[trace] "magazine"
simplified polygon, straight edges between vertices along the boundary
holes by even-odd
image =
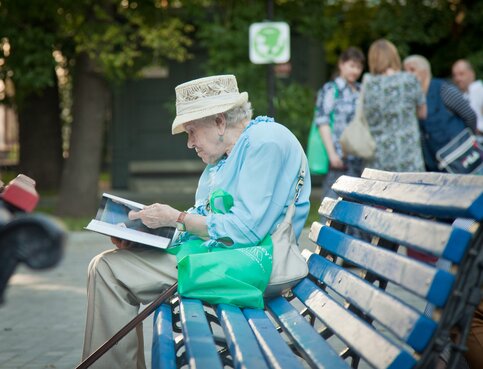
[[[168,247],[172,241],[177,239],[179,232],[175,227],[163,227],[152,229],[144,225],[140,219],[132,220],[128,219],[128,214],[131,210],[138,211],[143,209],[145,205],[106,193],[102,195],[101,202],[95,218],[91,220],[85,229],[103,234],[138,243],[164,249]]]

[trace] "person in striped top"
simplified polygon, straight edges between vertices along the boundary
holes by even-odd
[[[421,132],[423,151],[426,169],[430,171],[441,171],[438,167],[435,155],[437,151],[446,145],[464,129],[468,126],[474,133],[476,130],[476,125],[477,117],[468,102],[457,88],[449,83],[441,79],[432,77],[430,62],[424,57],[419,55],[413,55],[406,58],[403,63],[406,71],[414,74],[420,82],[427,101],[427,118],[419,120]]]

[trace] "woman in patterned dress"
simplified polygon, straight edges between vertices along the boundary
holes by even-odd
[[[364,86],[364,93],[363,110],[371,133],[376,143],[376,150],[374,158],[366,163],[367,167],[383,170],[400,172],[407,171],[417,172],[425,170],[418,124],[418,119],[424,119],[426,115],[426,106],[425,97],[418,81],[414,75],[401,71],[401,60],[395,45],[383,38],[374,42],[370,47],[368,55],[368,63],[370,74],[366,78]]]

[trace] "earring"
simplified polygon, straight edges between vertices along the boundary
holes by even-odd
[[[220,137],[218,138],[219,142],[223,142],[224,140],[224,135],[222,134],[218,136]]]

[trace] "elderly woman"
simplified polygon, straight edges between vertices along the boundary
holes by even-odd
[[[475,133],[477,117],[469,104],[458,89],[441,79],[433,78],[430,64],[425,57],[418,55],[413,55],[406,58],[403,63],[405,70],[415,75],[420,82],[427,101],[427,117],[420,120],[424,157],[426,166],[429,171],[441,171],[437,162],[436,153],[468,126]]]
[[[175,226],[181,231],[181,237],[167,252],[114,239],[117,248],[96,256],[89,266],[87,320],[83,356],[87,357],[113,334],[136,315],[141,303],[149,303],[178,278],[177,265],[181,266],[188,256],[199,255],[206,262],[216,258],[216,264],[222,264],[228,276],[218,278],[217,286],[226,286],[228,281],[244,286],[245,301],[234,289],[235,304],[259,307],[263,305],[263,291],[267,285],[271,268],[271,253],[263,245],[283,219],[288,207],[293,202],[302,162],[306,167],[303,149],[293,134],[286,128],[267,117],[258,117],[252,120],[252,110],[246,92],[239,93],[235,76],[224,75],[198,79],[175,87],[177,115],[172,126],[172,134],[187,132],[187,144],[207,165],[200,178],[193,208],[184,212],[163,204],[154,204],[137,213],[130,213],[131,219],[141,219],[148,227]],[[144,368],[142,331],[140,327],[136,332],[131,332],[92,367],[98,368]],[[295,205],[293,228],[298,239],[309,211],[310,180],[308,175]],[[228,256],[220,261],[218,251],[242,249],[235,260]]]
[[[418,172],[425,171],[417,117],[422,118],[426,115],[425,97],[417,80],[413,75],[401,71],[401,60],[395,45],[384,38],[376,41],[369,47],[368,62],[370,73],[366,78],[362,88],[364,92],[363,110],[371,133],[376,143],[376,149],[374,158],[366,163],[367,167],[391,171],[414,171]]]

